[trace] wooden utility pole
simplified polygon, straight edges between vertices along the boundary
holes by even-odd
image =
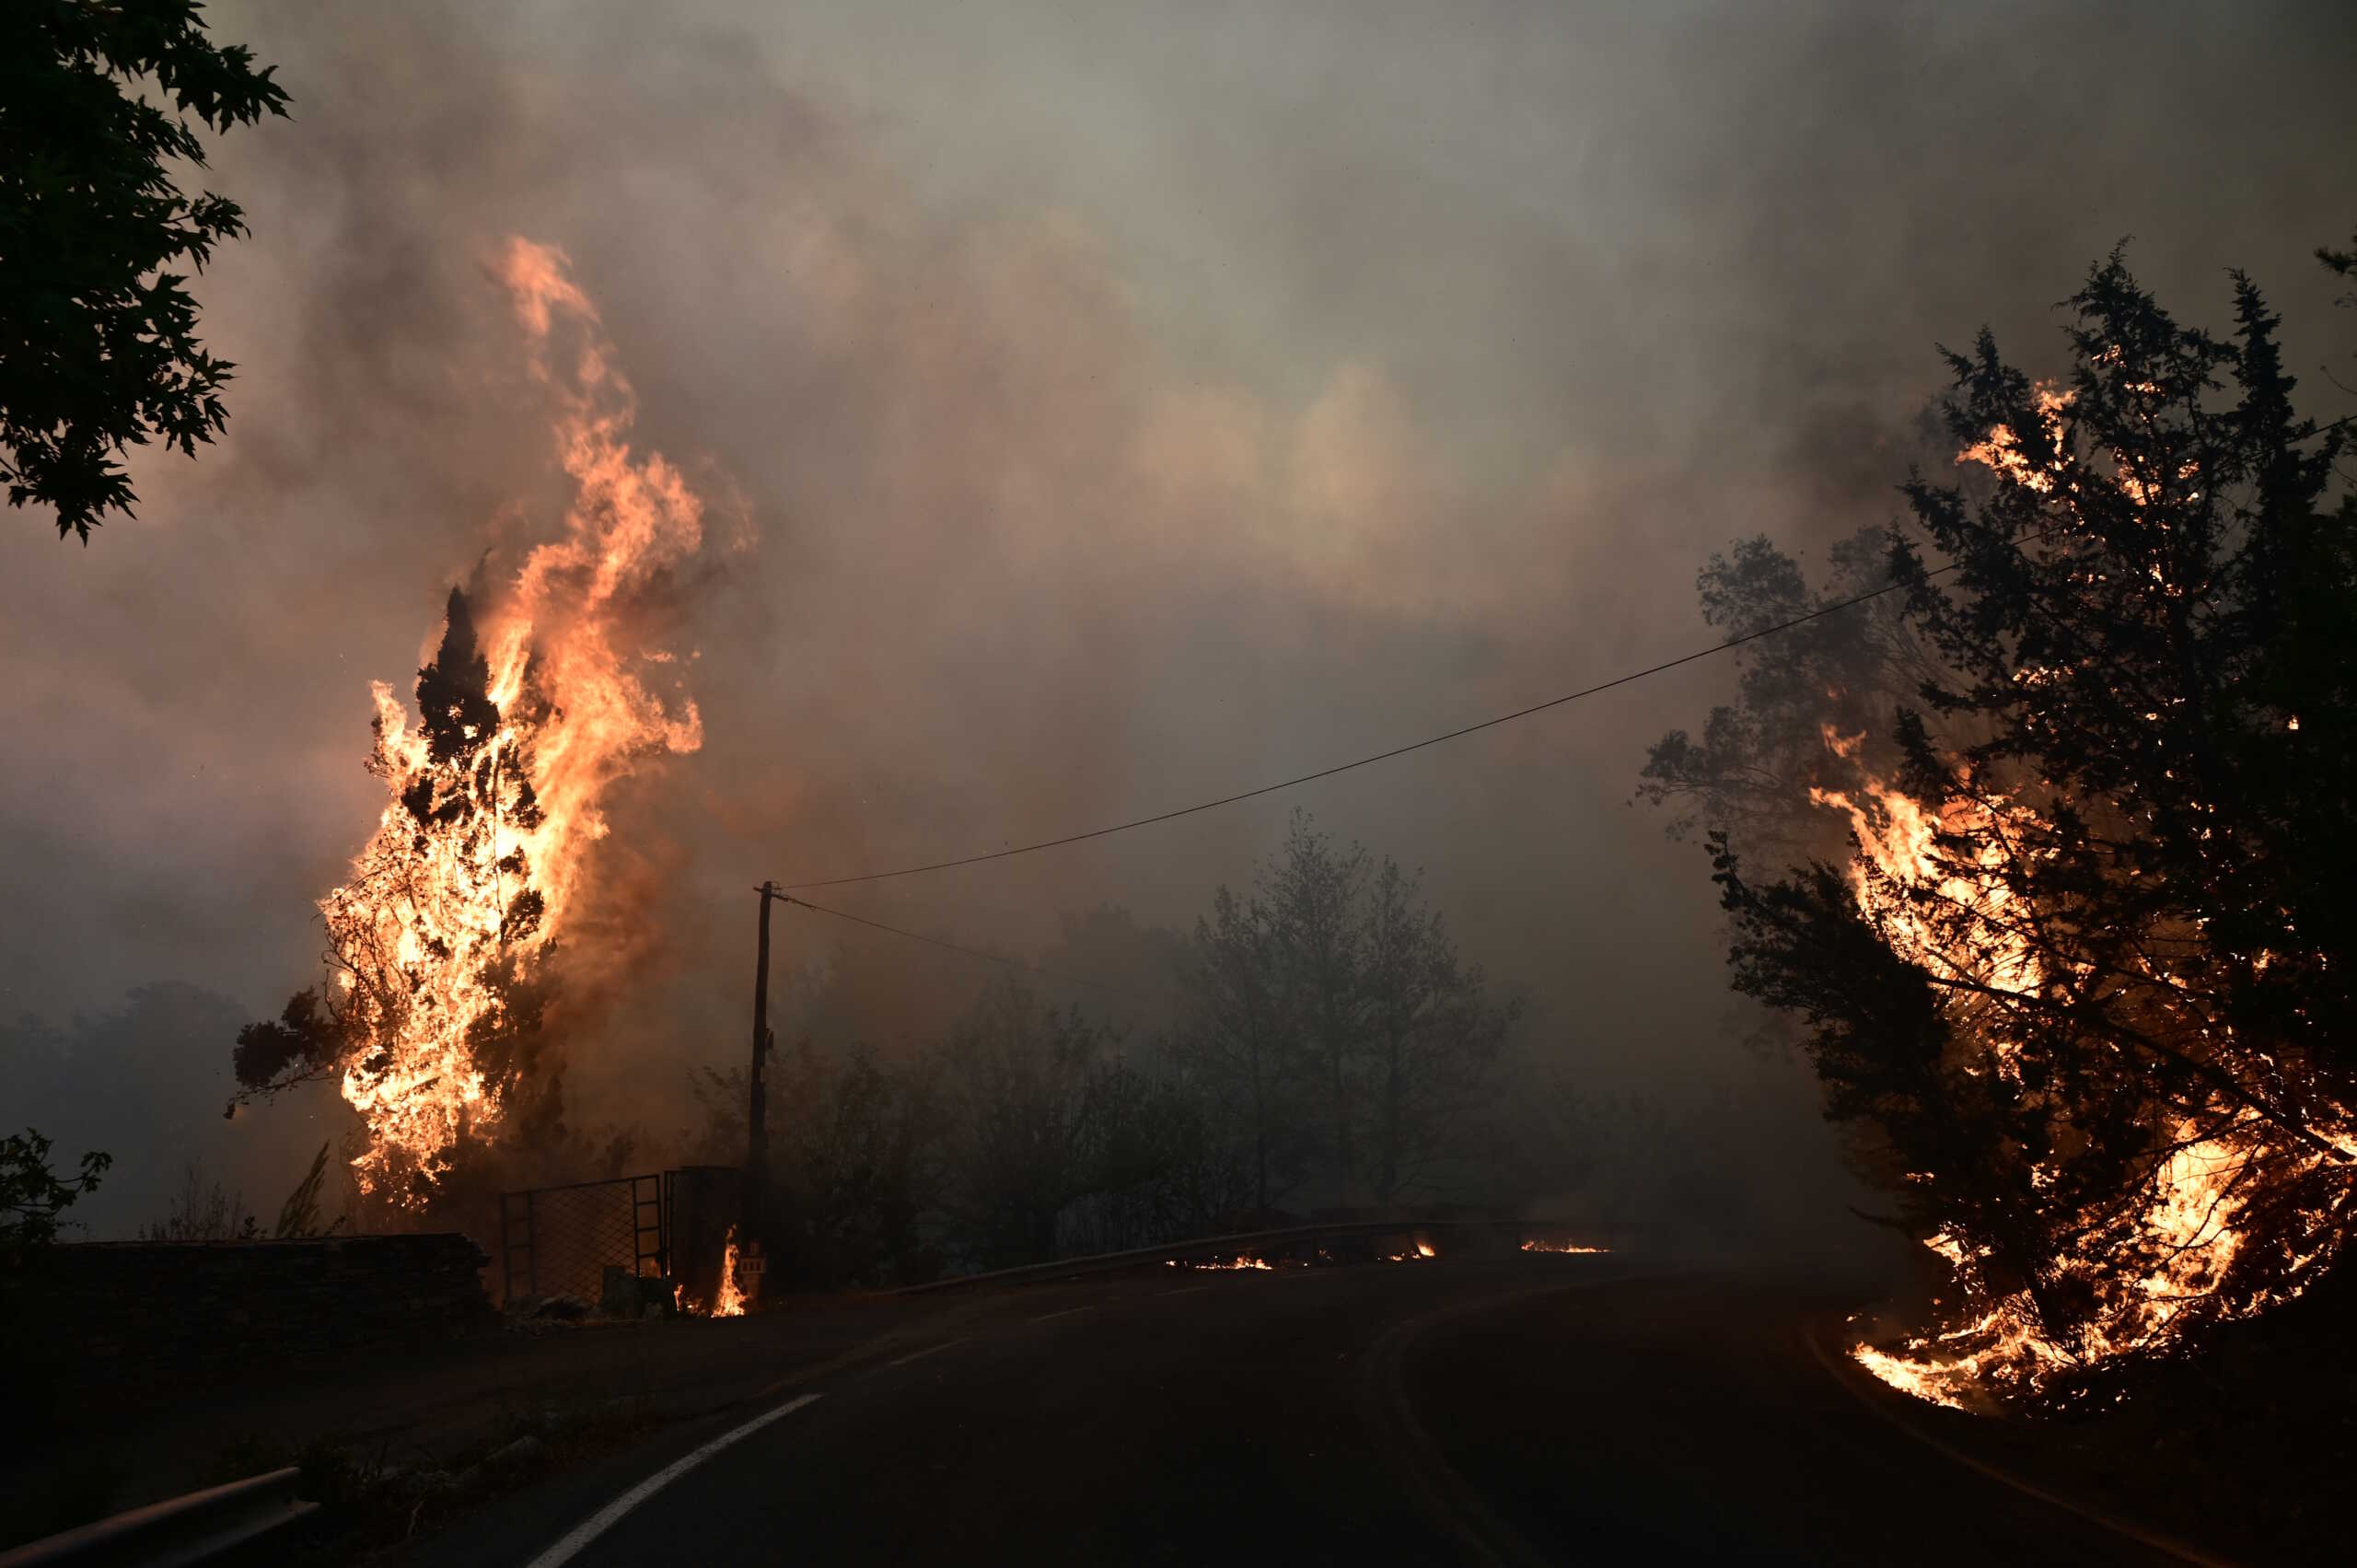
[[[760,887],[758,956],[753,999],[752,1037],[749,1079],[749,1133],[740,1229],[744,1241],[749,1244],[760,1239],[768,1164],[764,1063],[773,1042],[767,1022],[770,957],[771,904],[783,896],[770,881]]]

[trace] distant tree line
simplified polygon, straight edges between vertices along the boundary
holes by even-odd
[[[1229,1133],[1256,1208],[1266,1210],[1311,1183],[1343,1200],[1387,1203],[1422,1189],[1467,1152],[1463,1139],[1519,1007],[1492,999],[1480,967],[1463,961],[1440,916],[1424,904],[1418,878],[1387,856],[1377,864],[1359,846],[1339,847],[1297,812],[1280,856],[1262,870],[1248,896],[1219,888],[1210,914],[1197,922],[1175,1051]]]
[[[1168,943],[1177,1014],[1151,1030],[1119,1028],[1012,980],[993,986],[944,1038],[889,1062],[864,1044],[830,1051],[805,1041],[784,1051],[771,1075],[773,1244],[784,1283],[819,1285],[909,1281],[952,1269],[992,1269],[1283,1221],[1286,1202],[1393,1204],[1441,1192],[1465,1175],[1516,1006],[1492,999],[1480,969],[1465,961],[1411,873],[1321,833],[1297,814],[1283,847],[1244,895],[1222,887],[1189,940]],[[744,1144],[742,1073],[701,1074],[706,1156],[737,1164]]]

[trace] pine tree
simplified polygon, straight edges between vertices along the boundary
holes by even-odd
[[[2295,414],[2271,314],[2247,278],[2234,277],[2235,330],[2222,337],[2175,321],[2112,255],[2068,302],[2073,373],[2060,385],[2038,384],[2005,362],[1986,332],[1968,354],[1951,354],[1950,430],[1986,481],[1904,487],[1922,543],[1893,529],[1889,557],[1930,667],[1888,727],[1896,782],[1842,792],[1865,854],[1759,883],[1724,828],[1713,838],[1738,989],[1804,1016],[1829,1114],[1858,1128],[1906,1223],[1955,1256],[1986,1297],[2025,1291],[2055,1342],[2091,1352],[2153,1342],[2205,1318],[2253,1309],[2338,1246],[2355,1213],[2350,919],[2353,631],[2357,633],[2357,509],[2323,504],[2339,436]],[[2192,1192],[2207,1214],[2171,1214]]]

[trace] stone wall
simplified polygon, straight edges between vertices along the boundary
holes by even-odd
[[[484,1253],[464,1235],[435,1234],[225,1243],[102,1243],[46,1248],[25,1283],[18,1345],[52,1358],[54,1368],[92,1383],[189,1384],[237,1376],[261,1366],[398,1344],[430,1342],[491,1325],[496,1318],[480,1283]]]

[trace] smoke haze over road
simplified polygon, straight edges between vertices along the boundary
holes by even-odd
[[[2049,305],[2120,238],[2159,295],[2223,316],[2227,266],[2252,270],[2301,343],[2343,341],[2310,252],[2350,221],[2331,162],[2276,156],[2340,139],[2357,24],[2340,6],[1705,6],[936,7],[866,3],[802,6],[208,7],[213,28],[279,65],[296,115],[226,142],[207,181],[244,203],[255,232],[200,279],[209,346],[239,365],[227,435],[199,463],[144,458],[141,515],[71,549],[20,517],[0,535],[0,994],[7,1125],[31,1120],[69,1149],[152,1134],[167,1152],[87,1211],[99,1232],[128,1230],[199,1146],[273,1204],[321,1136],[299,1102],[219,1125],[205,1083],[227,1091],[226,1016],[261,1016],[316,970],[315,899],[342,875],[383,801],[363,769],[371,679],[407,688],[451,583],[512,567],[563,512],[552,412],[491,268],[511,235],[562,250],[638,397],[637,443],[675,461],[712,508],[707,548],[658,609],[704,722],[702,751],[654,763],[615,791],[577,941],[611,980],[570,1040],[569,1094],[582,1120],[685,1125],[687,1070],[740,1057],[753,886],[968,854],[1186,804],[1483,717],[1699,645],[1692,573],[1710,551],[1752,532],[1808,551],[1889,516],[1945,343],[1988,324],[2031,366],[2057,342]],[[1290,807],[1415,865],[1469,954],[1529,1005],[1517,1046],[1601,1094],[1644,1093],[1730,1128],[1729,1166],[1822,1198],[1840,1181],[1802,1067],[1740,1043],[1759,1020],[1720,988],[1719,920],[1701,854],[1626,802],[1647,741],[1705,711],[1728,672],[1709,665],[1288,796],[1022,860],[854,889],[833,900],[873,918],[1056,963],[1068,912],[1117,902],[1147,925],[1184,926],[1278,842]],[[779,928],[787,1017],[828,962],[845,975],[834,1027],[889,1042],[958,1012],[980,978],[966,959],[787,912]],[[201,1134],[49,1062],[112,1051],[128,993],[164,981],[134,1007],[205,1022],[149,1036],[190,1053]]]

